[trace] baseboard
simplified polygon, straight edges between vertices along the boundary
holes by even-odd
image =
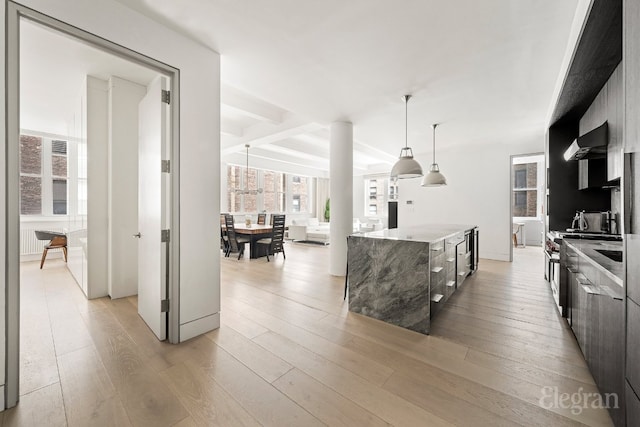
[[[5,385],[1,385],[0,388],[0,412],[4,411],[6,409],[5,406]]]
[[[211,315],[180,325],[180,342],[182,342],[216,329],[220,328],[220,313],[216,313]]]

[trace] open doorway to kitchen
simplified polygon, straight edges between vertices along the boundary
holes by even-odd
[[[528,254],[539,252],[544,241],[543,235],[544,231],[543,223],[545,188],[545,158],[543,153],[528,154],[511,156],[511,184],[510,188],[511,196],[511,222],[510,226],[512,230],[511,259]]]
[[[169,240],[160,239],[161,230],[169,230],[171,220],[178,220],[173,210],[172,174],[160,168],[161,162],[169,162],[177,129],[171,129],[176,117],[168,107],[169,85],[178,84],[177,70],[30,10],[11,4],[9,16],[8,124],[7,175],[8,247],[14,249],[8,254],[7,329],[6,380],[6,407],[15,406],[19,396],[45,389],[61,381],[60,358],[91,346],[91,335],[83,315],[90,311],[88,300],[109,296],[113,298],[130,297],[140,316],[160,340],[177,341],[177,316],[161,308],[161,301],[171,293]],[[153,242],[154,251],[145,250],[145,238]],[[149,216],[160,217],[163,223],[148,220]],[[140,308],[150,306],[156,309],[151,313]],[[146,182],[145,191],[140,190],[140,181]],[[176,102],[179,95],[175,91],[171,98]],[[145,274],[138,274],[143,265]]]

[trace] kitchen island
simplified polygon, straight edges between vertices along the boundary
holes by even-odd
[[[350,235],[348,239],[349,310],[364,315],[425,334],[429,333],[431,319],[463,282],[466,277],[477,269],[478,257],[478,227],[470,225],[425,225]]]

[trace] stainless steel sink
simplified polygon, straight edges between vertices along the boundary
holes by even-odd
[[[616,262],[622,262],[623,260],[623,254],[622,250],[615,250],[599,249],[595,249],[596,251],[597,252]]]

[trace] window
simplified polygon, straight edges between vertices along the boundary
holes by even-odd
[[[53,140],[52,145],[51,161],[52,165],[52,193],[53,197],[52,204],[52,208],[53,214],[67,215],[67,141]]]
[[[291,188],[292,198],[292,212],[308,212],[309,210],[308,202],[309,190],[309,178],[300,176],[292,176],[292,184]]]
[[[39,137],[26,135],[20,135],[20,211],[22,215],[42,215],[42,165],[43,139]]]
[[[384,176],[365,177],[365,191],[366,195],[364,216],[382,216],[386,215],[387,209],[387,202],[392,199],[392,194],[394,198],[397,197],[397,186],[391,183],[388,177]]]
[[[290,212],[308,212],[310,208],[310,178],[297,175],[289,175],[281,172],[249,168],[248,181],[245,167],[229,165],[227,169],[227,204],[229,212],[287,212],[287,203],[291,203]],[[263,189],[263,193],[253,194],[240,194],[235,192],[236,189],[246,189],[252,190]]]
[[[69,211],[69,145],[68,141],[35,135],[20,135],[20,215],[67,215]],[[82,174],[86,185],[86,169],[78,168],[78,175]],[[77,156],[76,143],[71,146],[73,151],[72,155],[75,160]],[[83,200],[86,208],[86,193]],[[78,209],[83,204],[78,200]],[[81,179],[77,179],[79,186]],[[82,197],[79,192],[78,199]]]
[[[540,162],[524,163],[514,164],[512,170],[514,187],[512,192],[513,214],[514,217],[537,217],[540,211],[539,207],[540,203],[539,198],[539,172],[543,169]]]
[[[285,212],[286,186],[286,175],[283,173],[271,171],[263,171],[263,178],[264,184],[263,188],[264,192],[263,207],[268,212]]]

